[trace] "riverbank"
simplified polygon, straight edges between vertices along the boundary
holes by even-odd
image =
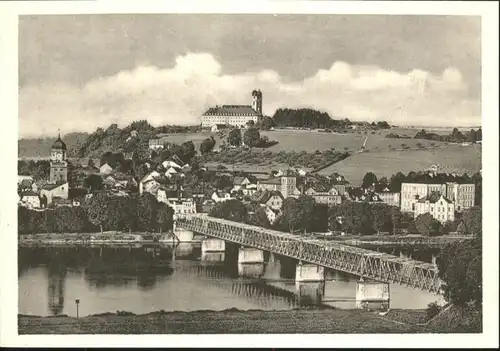
[[[18,244],[22,246],[45,245],[131,245],[154,244],[170,244],[179,242],[177,237],[169,233],[155,235],[150,233],[136,233],[106,232],[102,233],[51,233],[24,235],[20,235],[18,239]],[[188,242],[192,243],[201,242],[200,238],[194,238]],[[184,242],[182,239],[180,242]]]
[[[65,316],[47,317],[18,315],[18,334],[223,334],[256,334],[337,333],[341,334],[380,333],[423,333],[482,332],[476,329],[456,324],[450,331],[448,319],[443,323],[431,323],[427,325],[417,325],[425,322],[426,315],[425,310],[392,310],[383,316],[378,313],[358,310],[324,309],[306,309],[282,311],[273,311],[251,310],[243,311],[231,309],[222,311],[168,312],[156,312],[139,315],[123,313],[108,313],[78,318]]]

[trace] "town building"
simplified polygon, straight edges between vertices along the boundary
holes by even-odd
[[[151,188],[155,186],[159,186],[161,184],[156,180],[161,176],[159,172],[155,171],[152,171],[143,177],[139,182],[139,194],[141,194],[144,192],[150,192]]]
[[[211,128],[214,126],[223,125],[227,125],[244,128],[251,119],[256,124],[262,116],[262,93],[258,90],[254,90],[252,93],[252,105],[226,105],[211,107],[201,116],[202,123],[202,127]]]
[[[269,191],[265,190],[267,191],[262,191],[258,192],[252,196],[252,200],[258,203],[262,206],[264,206],[274,210],[281,210],[283,205],[284,198],[280,191]]]
[[[31,191],[28,191],[21,194],[20,195],[20,205],[31,209],[32,208],[40,208],[41,204],[39,194],[36,193]]]
[[[403,183],[401,190],[401,211],[406,212],[415,212],[415,203],[421,199],[426,197],[434,192],[441,194],[449,200],[453,202],[456,211],[462,211],[473,206],[475,202],[475,185],[471,183],[464,183],[449,182],[445,183],[432,184],[418,183]]]
[[[311,185],[304,193],[309,196],[310,196],[314,199],[316,203],[325,204],[330,205],[328,206],[340,204],[342,201],[342,197],[338,189],[332,186],[328,191],[322,189],[317,185]]]
[[[453,221],[454,217],[455,207],[452,201],[448,199],[444,196],[437,192],[435,192],[430,194],[430,195],[418,200],[415,204],[415,217],[422,214],[428,213],[432,215],[435,219],[443,223],[447,221]]]
[[[271,225],[275,224],[278,219],[281,215],[281,210],[273,209],[269,207],[265,206],[267,207],[264,207],[264,210],[268,220]]]
[[[179,170],[183,167],[182,166],[175,162],[170,160],[167,160],[163,161],[162,165],[164,168],[165,169],[173,168],[177,170]]]
[[[261,180],[259,180],[257,186],[257,190],[266,191],[264,190],[273,191],[278,191],[282,194],[285,199],[289,197],[298,197],[302,194],[297,188],[297,179],[291,170],[287,170],[279,177]]]
[[[230,200],[234,199],[231,195],[231,194],[227,192],[215,191],[214,191],[211,197],[212,200],[216,203],[224,202]]]
[[[387,188],[386,188],[376,194],[380,197],[381,201],[389,205],[389,206],[393,206],[400,207],[400,193],[396,192],[392,192]]]
[[[162,140],[160,139],[162,138],[153,138],[155,139],[151,139],[148,141],[149,149],[156,151],[157,151],[164,148],[164,145]]]
[[[160,188],[157,193],[157,200],[170,206],[174,211],[173,219],[176,220],[177,218],[185,216],[191,214],[197,213],[196,204],[191,198],[187,198],[179,197],[179,193],[175,191],[169,191],[165,189]]]
[[[50,174],[49,179],[50,183],[54,184],[60,182],[68,182],[68,163],[66,158],[67,154],[67,148],[65,143],[61,139],[58,133],[58,137],[53,144],[51,149],[50,166]]]
[[[53,198],[57,197],[63,199],[67,199],[68,197],[69,190],[69,186],[68,182],[60,182],[58,183],[52,184],[50,183],[43,186],[40,192],[40,196],[45,196],[47,199],[47,204],[51,204],[53,200]]]

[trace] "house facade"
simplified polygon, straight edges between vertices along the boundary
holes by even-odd
[[[316,203],[325,204],[330,205],[328,206],[340,204],[342,201],[342,197],[337,188],[333,187],[328,191],[319,191],[313,187],[309,187],[305,192],[306,195],[310,196],[314,199]]]
[[[29,191],[29,192],[22,193],[20,196],[20,204],[28,208],[40,208],[41,206],[40,198],[38,194],[34,192]]]
[[[382,201],[390,206],[395,206],[400,207],[400,193],[394,192],[389,191],[388,189],[384,189],[384,191],[380,192],[377,193]]]
[[[67,199],[68,197],[69,189],[69,185],[66,181],[61,183],[51,184],[47,184],[43,186],[40,192],[40,196],[45,196],[47,199],[47,204],[53,203],[52,202],[53,198],[57,197],[63,199]]]
[[[443,223],[447,221],[453,221],[454,219],[455,207],[452,201],[448,199],[442,195],[438,193],[434,193],[418,201],[417,201],[415,205],[415,216],[427,213],[431,214],[435,219]]]

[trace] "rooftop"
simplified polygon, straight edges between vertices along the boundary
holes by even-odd
[[[61,186],[67,183],[65,182],[57,182],[59,183],[51,184],[47,184],[43,185],[42,189],[47,190],[52,190]]]
[[[251,105],[223,105],[209,108],[202,116],[221,115],[225,115],[232,116],[236,115],[243,116],[259,116],[259,113],[253,109]]]

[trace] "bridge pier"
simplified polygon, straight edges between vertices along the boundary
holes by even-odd
[[[194,237],[194,232],[189,230],[186,230],[182,228],[179,227],[175,229],[174,233],[177,238],[178,238],[179,242],[183,243],[188,242],[192,242]]]
[[[246,264],[238,263],[238,275],[242,277],[257,278],[261,278],[264,274],[264,264],[262,263],[254,263]]]
[[[324,282],[324,267],[311,264],[304,264],[300,260],[296,267],[296,274],[295,278],[296,282]]]
[[[238,263],[241,264],[257,263],[260,264],[264,263],[264,252],[261,250],[249,247],[243,247],[243,246],[239,248],[238,257]]]
[[[219,263],[224,262],[225,258],[225,252],[221,251],[217,252],[202,252],[201,257],[201,262],[204,263]]]
[[[378,309],[384,310],[388,310],[390,306],[390,291],[388,283],[372,281],[363,281],[362,279],[356,283],[356,309],[367,309],[371,307]]]
[[[207,238],[202,241],[202,245],[201,250],[202,248],[202,253],[211,252],[224,252],[225,250],[225,241],[220,239],[212,238]]]
[[[301,282],[297,281],[295,286],[296,286],[297,295],[299,300],[299,304],[311,304],[316,305],[321,303],[325,294],[325,281],[309,282]]]

